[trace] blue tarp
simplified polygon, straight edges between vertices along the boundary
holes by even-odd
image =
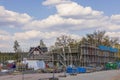
[[[75,73],[86,73],[86,68],[79,67],[77,68],[68,67],[66,70],[66,72],[70,74]]]
[[[77,69],[77,73],[86,73],[86,68],[78,67]]]
[[[75,73],[77,73],[77,69],[75,68],[68,67],[66,70],[66,72],[70,74]]]
[[[109,47],[101,45],[98,47],[100,50],[107,51],[117,53],[118,51],[118,49],[117,48]]]

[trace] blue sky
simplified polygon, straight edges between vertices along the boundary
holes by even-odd
[[[119,6],[120,0],[114,0],[116,1],[110,0],[109,1],[103,0],[0,0],[0,47],[0,51],[13,51],[13,46],[14,40],[18,40],[23,50],[28,51],[29,47],[32,46],[37,46],[39,43],[39,39],[43,39],[47,45],[48,46],[50,46],[54,44],[56,37],[62,35],[62,34],[69,35],[74,38],[76,39],[80,39],[81,37],[86,35],[87,33],[91,33],[96,30],[106,30],[106,35],[108,35],[111,37],[119,37],[120,33],[120,4]]]
[[[54,7],[43,6],[42,3],[44,0],[0,0],[0,5],[5,7],[6,9],[21,13],[27,13],[32,16],[33,16],[38,19],[42,19],[48,17],[50,15],[55,13],[56,12]],[[98,11],[103,11],[105,15],[119,14],[120,12],[120,4],[119,6],[120,0],[114,0],[116,1],[112,0],[108,0],[110,1],[104,0],[71,0],[74,1],[83,6],[89,6],[93,8],[91,9],[100,10]],[[41,15],[43,16],[40,16]]]
[[[0,6],[1,5],[5,6],[6,9],[21,13],[27,13],[32,16],[38,19],[42,19],[48,17],[50,15],[55,13],[55,11],[56,13],[55,8],[50,8],[46,6],[43,6],[42,3],[44,0],[18,0],[20,1],[16,0],[1,0]]]

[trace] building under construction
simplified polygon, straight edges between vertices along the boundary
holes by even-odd
[[[62,66],[62,65],[66,66],[73,65],[77,67],[79,66],[84,67],[90,66],[95,67],[104,67],[104,65],[108,62],[115,62],[116,60],[117,58],[118,60],[117,52],[118,54],[118,49],[110,47],[104,46],[101,45],[97,47],[89,45],[90,44],[82,44],[80,45],[79,45],[73,48],[69,46],[67,47],[55,48],[57,49],[52,50],[51,54],[52,56],[52,60],[56,66]]]

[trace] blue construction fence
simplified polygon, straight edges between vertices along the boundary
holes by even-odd
[[[86,68],[81,67],[73,68],[72,67],[68,67],[66,70],[66,72],[70,74],[75,73],[86,73]]]

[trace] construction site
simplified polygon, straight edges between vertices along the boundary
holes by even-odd
[[[119,52],[118,48],[107,46],[102,45],[96,46],[97,45],[92,45],[89,43],[81,43],[73,46],[69,45],[63,46],[59,46],[55,47],[50,50],[44,45],[42,41],[39,42],[43,44],[38,45],[40,46],[34,47],[30,47],[30,49],[28,53],[15,53],[20,55],[15,56],[15,58],[18,56],[20,56],[18,62],[13,62],[16,60],[9,60],[13,57],[8,58],[8,62],[6,65],[6,69],[5,66],[1,66],[1,70],[0,75],[5,75],[10,74],[14,74],[17,76],[12,77],[12,79],[10,75],[6,78],[2,77],[0,79],[5,78],[3,79],[8,80],[8,78],[10,78],[13,80],[17,80],[15,79],[18,78],[22,77],[22,80],[26,79],[27,80],[67,80],[73,80],[73,77],[68,76],[71,75],[76,75],[75,80],[79,80],[82,76],[83,77],[84,80],[88,75],[88,78],[94,72],[98,72],[93,76],[97,76],[97,77],[93,77],[92,75],[92,78],[97,80],[99,74],[108,76],[109,72],[114,73],[116,73],[115,69],[116,70],[119,69],[120,69],[120,64],[116,66],[117,65],[115,65],[111,63],[116,63],[119,58]],[[78,74],[81,73],[85,73],[86,77],[84,77],[84,74],[81,76]],[[106,64],[110,62],[110,65],[106,65]],[[30,76],[33,75],[33,72],[35,76]],[[108,71],[107,71],[105,70],[110,70],[108,73]],[[66,77],[67,78],[62,78],[62,77]],[[111,70],[114,70],[114,71],[112,72]],[[108,79],[104,79],[102,80],[106,80]],[[106,71],[106,74],[105,73],[104,71]],[[45,74],[42,74],[43,72]],[[40,72],[41,74],[39,74]],[[51,77],[52,75],[52,79]],[[113,75],[112,77],[114,77]],[[89,78],[87,79],[89,80]],[[108,80],[110,80],[109,78]]]
[[[109,62],[116,63],[119,58],[118,54],[119,56],[118,48],[115,48],[107,46],[100,45],[98,46],[92,45],[88,43],[84,43],[78,44],[74,46],[68,46],[70,45],[65,46],[61,46],[55,47],[52,49],[48,51],[48,48],[44,45],[42,41],[40,41],[40,45],[36,47],[31,47],[28,53],[19,53],[18,52],[16,57],[16,55],[16,54],[12,55],[12,54],[11,52],[12,57],[15,57],[17,58],[17,56],[19,56],[19,60],[24,60],[22,61],[26,62],[26,60],[30,60],[33,61],[37,60],[40,61],[44,61],[47,66],[48,64],[49,68],[55,68],[53,67],[60,68],[66,68],[70,66],[71,67],[81,67],[88,68],[86,67],[96,68],[98,67],[105,68],[107,63]],[[8,60],[15,60],[14,58],[11,59],[11,56],[8,56]],[[7,60],[2,60],[4,61],[0,60],[3,62],[6,62]],[[2,54],[1,54],[1,55],[5,56]],[[6,59],[6,57],[4,58]],[[33,65],[32,63],[31,65]]]
[[[115,62],[118,58],[118,50],[119,49],[110,47],[99,45],[101,46],[96,47],[89,44],[81,44],[73,48],[69,46],[65,47],[56,48],[50,52],[50,53],[52,57],[51,62],[53,62],[55,66],[59,67],[62,66],[66,66],[64,67],[68,66],[83,67],[104,67],[107,62]]]

